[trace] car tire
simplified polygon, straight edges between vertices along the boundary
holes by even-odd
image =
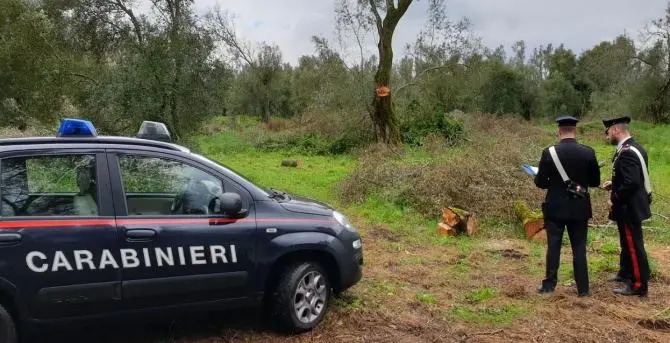
[[[279,278],[272,302],[274,324],[279,331],[291,334],[301,333],[312,330],[322,322],[328,309],[331,299],[330,281],[326,272],[321,266],[313,262],[301,262],[286,268]]]
[[[17,335],[15,323],[11,315],[4,306],[0,305],[0,343],[17,343]]]

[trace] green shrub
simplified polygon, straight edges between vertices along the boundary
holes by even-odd
[[[543,132],[517,117],[502,117],[497,119],[496,125],[491,125],[486,116],[478,117],[474,116],[466,121],[470,141],[443,153],[444,158],[430,158],[411,161],[382,150],[373,150],[363,154],[359,160],[359,165],[338,187],[343,203],[361,201],[371,195],[378,195],[400,206],[407,206],[430,218],[439,216],[442,208],[449,206],[459,207],[480,215],[489,215],[512,220],[517,218],[512,205],[514,200],[523,200],[535,207],[541,203],[544,193],[535,186],[532,179],[522,171],[520,166],[524,163],[536,164],[546,140]]]
[[[449,145],[453,145],[461,141],[464,136],[463,124],[459,120],[452,118],[445,114],[443,106],[436,106],[428,108],[423,106],[417,101],[412,101],[406,108],[405,114],[401,116],[399,128],[402,140],[405,144],[419,146],[424,145],[424,138],[436,134],[444,138],[445,142]]]

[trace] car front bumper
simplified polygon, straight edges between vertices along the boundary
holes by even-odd
[[[362,279],[363,269],[364,260],[362,247],[357,249],[353,249],[353,252],[347,260],[343,264],[341,268],[340,291],[343,291],[355,285]]]

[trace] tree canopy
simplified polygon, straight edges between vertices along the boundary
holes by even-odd
[[[670,8],[648,24],[640,43],[623,33],[578,54],[557,41],[529,49],[523,40],[511,46],[512,56],[507,56],[505,47],[484,47],[467,18],[450,18],[445,0],[426,0],[429,4],[425,24],[412,44],[397,52],[391,48],[395,30],[413,0],[334,0],[338,45],[353,47],[358,58],[344,59],[343,51],[321,36],[312,37],[315,53],[302,56],[295,66],[284,61],[281,48],[272,42],[252,42],[239,35],[228,12],[217,8],[200,17],[193,12],[193,0],[151,0],[152,16],[133,11],[139,0],[69,0],[47,1],[7,0],[0,2],[0,116],[2,125],[24,127],[30,122],[51,123],[60,118],[74,115],[94,120],[99,130],[113,135],[133,132],[142,120],[165,121],[178,139],[192,134],[208,118],[219,115],[257,116],[267,123],[275,117],[294,118],[321,113],[337,113],[346,120],[360,121],[363,114],[378,140],[411,142],[430,131],[444,132],[444,124],[439,117],[447,111],[485,112],[497,115],[517,115],[529,120],[567,114],[583,117],[628,113],[636,118],[657,123],[670,123]],[[378,48],[370,53],[364,47],[372,40]]]

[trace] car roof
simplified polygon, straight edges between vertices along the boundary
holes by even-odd
[[[23,147],[27,146],[52,145],[59,145],[72,144],[74,145],[83,144],[89,147],[95,146],[114,145],[125,145],[157,148],[188,153],[191,151],[187,148],[176,144],[154,140],[130,137],[114,136],[78,137],[60,137],[36,136],[34,137],[6,138],[0,139],[0,149],[5,150],[19,150]],[[10,148],[15,146],[15,149]]]
[[[103,148],[122,149],[138,149],[156,151],[166,151],[182,154],[187,154],[197,158],[201,156],[183,146],[172,143],[149,139],[119,136],[93,136],[77,137],[33,136],[31,137],[5,138],[0,138],[0,153],[5,153],[26,150],[56,149],[71,148],[82,148],[99,149]],[[241,185],[245,185],[248,191],[252,191],[252,196],[257,199],[267,199],[267,194],[265,190],[227,167],[224,167],[217,164],[217,167],[223,167],[223,173],[228,177]],[[209,163],[213,163],[205,158]]]

